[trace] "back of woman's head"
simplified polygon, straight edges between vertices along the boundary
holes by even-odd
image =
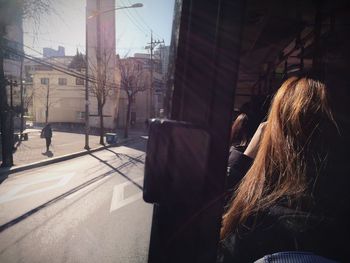
[[[231,128],[231,139],[230,137],[231,143],[230,141],[231,146],[240,147],[245,147],[248,145],[251,135],[250,137],[249,130],[249,120],[248,115],[244,113],[240,113],[237,117],[233,124]]]
[[[336,126],[329,105],[326,87],[322,82],[308,77],[297,78],[293,77],[284,82],[274,97],[256,158],[252,166],[243,179],[230,206],[223,219],[222,237],[226,236],[249,216],[269,207],[282,199],[288,201],[291,207],[303,206],[305,201],[311,196],[310,188],[314,183],[322,161],[327,151],[323,138]]]

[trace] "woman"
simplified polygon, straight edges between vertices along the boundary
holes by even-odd
[[[308,77],[294,78],[289,79],[283,84],[274,97],[266,124],[260,126],[244,154],[252,158],[254,162],[242,180],[223,218],[223,225],[221,231],[221,245],[219,251],[219,262],[252,262],[268,254],[284,251],[306,251],[338,260],[343,260],[342,241],[337,239],[338,235],[339,222],[335,208],[337,201],[329,195],[328,187],[332,174],[328,172],[326,164],[327,155],[331,154],[331,146],[337,133],[337,128],[329,104],[326,86],[319,81]]]
[[[47,123],[43,129],[42,128],[41,134],[41,138],[45,138],[46,142],[46,152],[49,152],[49,147],[51,144],[52,133],[52,129],[50,123],[48,123],[48,125]]]
[[[240,113],[237,117],[235,121],[233,123],[231,130],[230,142],[231,148],[233,148],[239,151],[243,152],[246,148],[247,147],[250,140],[249,131],[249,120],[248,115],[244,113]]]
[[[246,113],[240,113],[232,124],[230,138],[230,149],[228,163],[228,176],[227,181],[228,197],[232,191],[237,184],[242,178],[244,174],[236,171],[236,169],[240,167],[251,166],[251,159],[242,154],[246,149],[249,143],[251,138],[252,122]]]

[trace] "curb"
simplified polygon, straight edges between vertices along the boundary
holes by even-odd
[[[15,167],[7,168],[1,168],[0,171],[0,182],[5,179],[8,175],[39,167],[68,160],[86,155],[92,153],[103,150],[108,148],[125,145],[127,143],[138,140],[142,137],[138,136],[140,137],[127,139],[121,142],[117,142],[117,143],[104,146],[101,146],[93,149],[81,151],[52,158],[47,160],[34,162],[34,163],[27,164]]]

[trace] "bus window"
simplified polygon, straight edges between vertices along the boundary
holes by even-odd
[[[172,30],[178,32],[177,39],[172,100],[170,115],[172,123],[163,122],[165,128],[160,128],[159,121],[151,122],[148,156],[156,156],[157,152],[167,153],[158,160],[162,168],[157,176],[163,177],[157,181],[158,196],[153,199],[154,209],[150,247],[149,262],[212,262],[223,260],[231,263],[230,258],[223,258],[217,255],[217,248],[227,245],[220,237],[221,221],[224,210],[223,206],[229,187],[227,177],[227,163],[229,143],[229,132],[235,112],[248,112],[256,122],[256,126],[265,119],[272,97],[284,81],[293,76],[300,77],[309,73],[326,86],[329,91],[330,100],[334,106],[335,132],[332,139],[337,146],[327,150],[327,154],[332,155],[337,164],[332,166],[337,175],[333,180],[327,177],[316,186],[329,185],[325,195],[336,196],[337,188],[342,199],[335,204],[335,198],[321,199],[329,207],[335,206],[332,214],[342,227],[338,228],[334,224],[331,229],[332,235],[337,240],[337,248],[333,247],[325,238],[315,239],[309,232],[300,242],[310,239],[302,249],[306,251],[312,246],[314,254],[335,260],[348,261],[343,241],[349,233],[341,232],[347,228],[346,203],[349,199],[346,189],[346,174],[349,170],[344,154],[349,145],[349,119],[347,115],[349,95],[347,70],[349,54],[347,46],[349,42],[349,29],[346,18],[350,11],[345,3],[328,1],[306,1],[298,3],[294,1],[271,1],[267,3],[259,1],[210,1],[182,0],[179,26]],[[195,155],[206,151],[194,142],[185,154],[182,148],[171,147],[169,143],[161,143],[163,139],[176,141],[176,132],[165,131],[167,127],[172,131],[184,123],[189,130],[194,124],[209,135],[207,164],[203,175],[195,166],[181,170],[182,164],[178,162],[173,170],[174,161],[168,156],[185,155],[188,160],[184,164],[191,163],[196,166],[198,159]],[[249,239],[249,232],[248,237],[242,245],[245,250],[229,251],[231,247],[226,247],[225,253],[233,252],[232,261],[246,262],[242,253],[254,255],[249,261],[257,260],[268,254],[290,250],[300,250],[300,248],[281,244],[277,246],[268,246],[268,237],[260,236],[256,239]],[[190,192],[192,188],[199,195],[187,201],[177,197],[181,192],[169,196],[165,192],[180,180],[176,177],[206,178],[201,184],[201,192],[197,190],[198,185],[183,184],[183,192]],[[146,161],[145,185],[153,174],[147,174],[148,171],[156,171],[157,164]],[[329,210],[321,210],[328,214]],[[182,170],[181,174],[174,171]],[[322,248],[327,248],[322,254]]]

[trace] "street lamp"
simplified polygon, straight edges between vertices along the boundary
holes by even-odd
[[[143,3],[136,3],[129,6],[125,6],[119,7],[112,9],[100,11],[96,11],[93,15],[88,16],[88,11],[86,6],[86,26],[85,30],[86,36],[86,58],[85,63],[86,61],[85,80],[85,145],[84,149],[88,150],[90,149],[89,144],[89,132],[90,128],[89,119],[89,95],[88,74],[88,19],[90,19],[97,16],[99,18],[100,15],[104,13],[118,10],[122,9],[133,8],[138,8],[143,7]],[[100,30],[99,24],[98,20],[98,25],[97,30]],[[97,41],[99,42],[99,35]]]
[[[143,4],[141,3],[135,3],[135,4],[128,6],[117,7],[113,9],[111,9],[100,11],[95,11],[94,14],[91,15],[87,18],[89,19],[107,12],[123,9],[132,8],[138,8],[143,7]]]

